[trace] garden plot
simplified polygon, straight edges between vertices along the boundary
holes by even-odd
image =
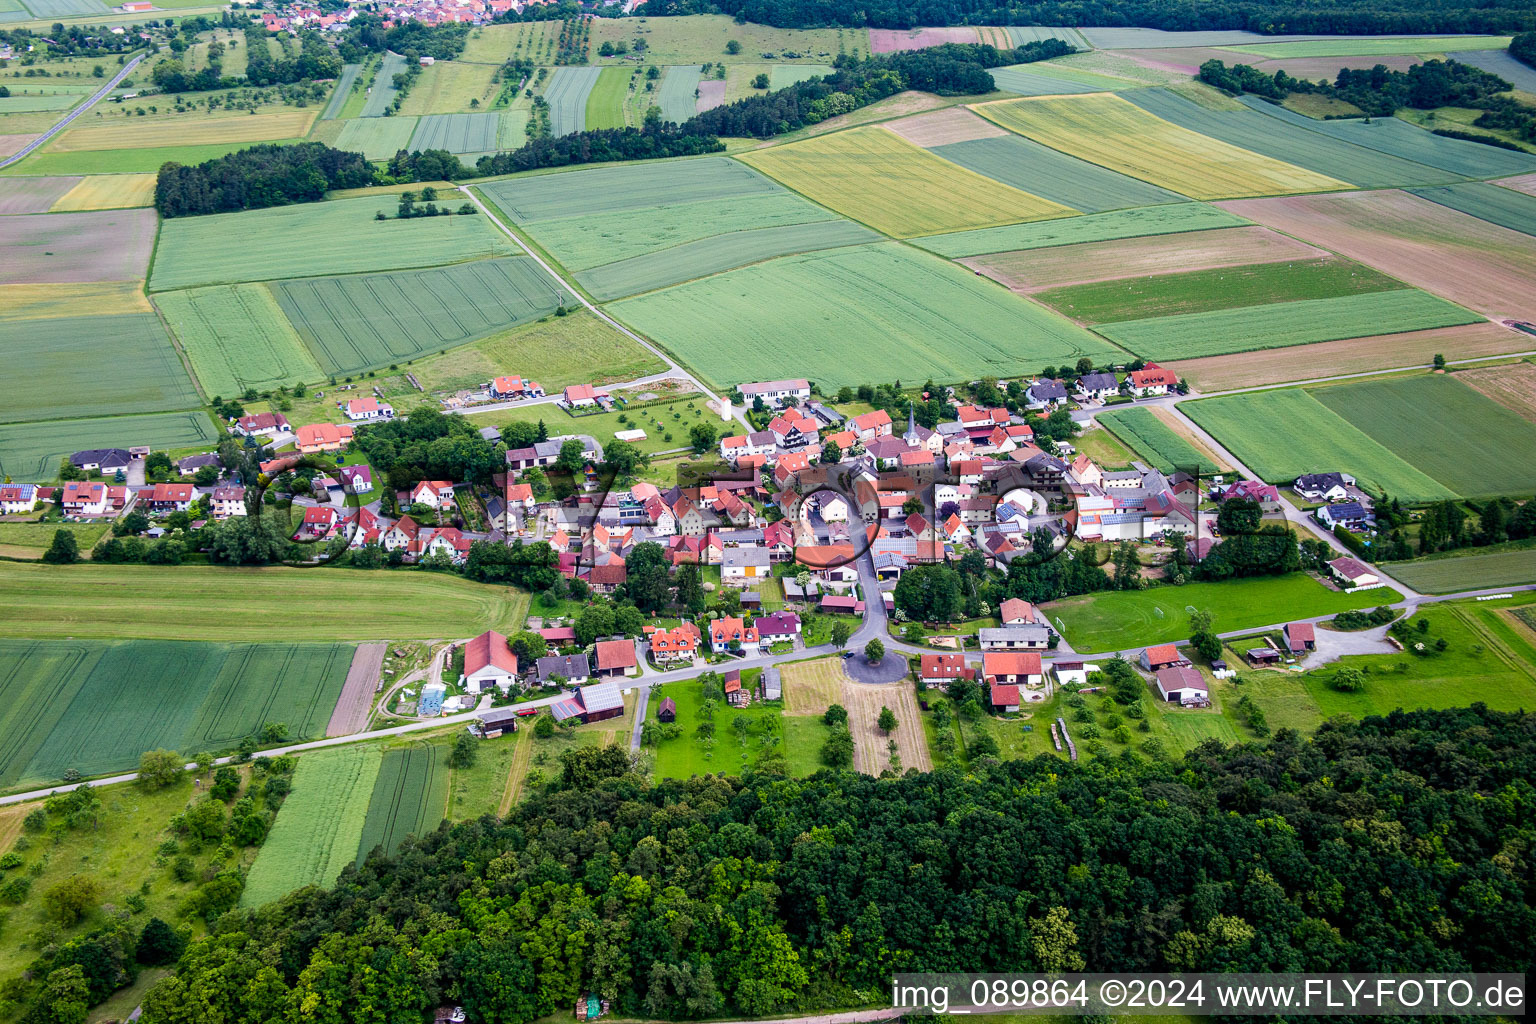
[[[1140,237],[1103,242],[1092,242],[966,258],[962,261],[1015,290],[1023,292],[1154,274],[1165,274],[1321,257],[1324,251],[1265,228],[1243,227]]]
[[[777,259],[615,303],[613,313],[666,345],[718,384],[775,378],[813,366],[823,387],[856,384],[875,376],[907,379],[964,380],[980,375],[1017,373],[1019,367],[1074,362],[1080,356],[1116,358],[1117,351],[1084,330],[955,266],[897,244],[882,243]],[[818,357],[828,336],[839,338],[844,356],[833,363]]]
[[[297,383],[322,381],[325,376],[264,284],[215,286],[157,294],[156,302],[186,353],[207,396],[233,396],[242,394],[250,387],[262,392]]]
[[[527,257],[515,257],[388,274],[292,280],[271,285],[278,304],[304,340],[322,369],[334,374],[348,374],[413,359],[537,319],[573,299],[562,291]]]
[[[1288,483],[1304,473],[1335,471],[1355,475],[1361,486],[1376,495],[1387,494],[1412,502],[1450,499],[1454,493],[1391,451],[1301,389],[1283,389],[1212,398],[1184,403],[1180,408],[1267,483]]]
[[[935,156],[877,125],[854,129],[744,155],[743,160],[819,203],[894,236],[905,237],[1066,216],[1076,210],[1003,184]]]
[[[1536,239],[1399,190],[1226,203],[1222,207],[1349,257],[1413,285],[1496,318],[1536,319]]]
[[[151,313],[129,313],[110,316],[59,318],[31,321],[0,321],[0,350],[5,352],[6,373],[16,385],[0,391],[0,422],[63,419],[84,414],[144,413],[199,406],[200,399],[159,319]]]
[[[497,135],[500,123],[500,115],[493,113],[459,113],[455,114],[432,114],[421,117],[408,147],[412,150],[442,149],[454,154],[493,152],[497,147]]]
[[[6,218],[0,237],[0,283],[15,284],[48,283],[72,283],[137,280],[144,278],[155,237],[157,218],[152,210],[23,215]]]
[[[1087,162],[1049,148],[1022,136],[1005,133],[1001,136],[934,147],[933,152],[947,160],[1004,183],[1088,213],[1165,204],[1185,204],[1183,196],[1151,184]]]
[[[1098,332],[1150,360],[1205,357],[1259,348],[1279,348],[1396,331],[1403,332],[1478,322],[1482,318],[1454,304],[1413,288],[1294,301],[1127,321],[1099,326]]]
[[[1347,188],[1346,182],[1204,136],[1157,117],[1115,94],[1095,94],[1086,96],[1030,98],[981,104],[972,109],[1010,130],[1077,157],[1198,199],[1296,193]]]
[[[951,258],[1047,248],[1085,243],[1249,225],[1252,221],[1216,207],[1198,203],[1175,204],[1097,214],[1029,224],[1013,225],[925,237],[913,243],[934,252]]]

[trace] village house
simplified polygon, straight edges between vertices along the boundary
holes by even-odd
[[[1137,397],[1145,397],[1166,394],[1177,385],[1179,379],[1176,374],[1153,363],[1147,363],[1142,370],[1132,371],[1128,376],[1132,390]]]
[[[965,656],[960,653],[924,653],[920,658],[919,677],[926,685],[947,688],[955,679],[970,679],[975,677],[974,670],[967,666]]]
[[[765,647],[782,642],[792,642],[800,635],[802,627],[799,615],[790,611],[778,611],[755,619],[753,625],[758,635],[760,644]]]
[[[639,672],[634,642],[626,637],[625,639],[598,641],[595,646],[597,669],[596,673],[598,677],[635,676]]]
[[[1066,404],[1069,399],[1067,389],[1060,380],[1041,380],[1030,385],[1025,389],[1026,408],[1034,410],[1047,411]]]
[[[696,625],[685,622],[673,628],[648,627],[649,643],[648,648],[651,659],[656,665],[674,667],[691,665],[695,657],[701,637]]]
[[[560,403],[568,408],[588,408],[599,404],[601,400],[607,400],[607,392],[598,390],[589,384],[566,386],[563,391]]]
[[[234,420],[232,431],[241,436],[262,436],[271,437],[291,431],[289,422],[285,415],[279,412],[267,412],[242,416]]]
[[[1358,590],[1375,589],[1384,586],[1383,581],[1365,563],[1348,556],[1335,559],[1328,563],[1333,576],[1345,589]]]
[[[154,513],[165,513],[188,510],[197,496],[194,486],[189,483],[159,483],[150,488],[140,490],[138,496],[138,504],[146,507],[146,511]]]
[[[1278,515],[1282,510],[1279,489],[1274,485],[1251,480],[1242,480],[1220,489],[1217,495],[1220,501],[1235,499],[1245,499],[1257,502],[1263,515]]]
[[[722,458],[738,466],[741,459],[752,456],[773,456],[777,450],[777,440],[771,432],[766,430],[721,438],[719,448]]]
[[[434,480],[430,481],[422,480],[405,492],[401,504],[407,506],[418,504],[423,504],[439,510],[448,510],[454,507],[454,486],[451,481]]]
[[[1040,650],[1049,648],[1054,632],[1049,626],[1036,623],[978,629],[978,640],[981,651]]]
[[[1357,482],[1353,476],[1341,473],[1331,472],[1329,473],[1305,474],[1296,478],[1293,484],[1293,489],[1300,496],[1310,501],[1340,502],[1350,498],[1350,489]]]
[[[1331,529],[1339,527],[1354,531],[1361,531],[1367,529],[1373,520],[1373,515],[1358,502],[1351,501],[1320,506],[1315,512],[1315,516],[1319,522]]]
[[[488,384],[489,396],[500,401],[520,400],[544,397],[546,392],[537,381],[526,380],[520,376],[498,376]]]
[[[356,495],[366,494],[373,490],[373,482],[371,469],[367,466],[346,466],[340,468],[337,474],[343,486],[348,493]]]
[[[536,660],[535,677],[541,686],[550,687],[561,685],[584,685],[590,677],[590,667],[588,656],[584,653],[568,655],[550,655]]]
[[[354,432],[351,424],[334,424],[324,423],[307,425],[299,427],[296,433],[296,447],[299,452],[306,454],[340,450],[352,441]]]
[[[878,437],[890,436],[893,432],[893,425],[889,414],[882,409],[856,416],[849,423],[850,428],[861,442],[867,443]]]
[[[131,453],[124,449],[110,448],[79,451],[70,455],[70,462],[75,468],[85,471],[97,471],[105,475],[114,474],[121,471],[125,471],[134,459]]]
[[[760,647],[760,638],[755,627],[747,625],[741,617],[724,617],[713,620],[709,623],[711,649],[713,653],[721,654],[733,649],[755,651]]]
[[[213,467],[222,477],[223,473],[222,461],[217,455],[210,453],[203,453],[185,457],[176,461],[175,465],[179,475],[184,477],[193,476],[201,469],[205,467]]]
[[[32,484],[7,484],[0,487],[0,514],[18,514],[32,511],[37,501],[37,487]]]
[[[335,534],[341,518],[334,508],[329,506],[313,506],[305,509],[300,525],[294,534],[293,539],[303,541],[315,541],[327,539]]]
[[[724,549],[720,560],[722,584],[731,586],[744,587],[759,579],[769,576],[771,571],[769,554],[766,549],[754,547],[733,547]]]
[[[1010,598],[1002,601],[999,607],[999,618],[1004,627],[1034,624],[1041,621],[1034,605],[1027,601],[1015,598]]]
[[[400,550],[409,555],[416,547],[422,529],[408,514],[395,521],[383,535],[382,544],[386,551]]]
[[[351,548],[362,548],[367,546],[380,544],[383,533],[383,525],[378,517],[364,506],[356,510],[342,521],[342,531]]]
[[[67,515],[87,516],[102,515],[108,510],[108,489],[106,484],[100,482],[68,481],[64,486],[62,505],[63,512]]]
[[[558,722],[574,717],[588,723],[620,717],[624,711],[622,695],[616,683],[609,681],[602,681],[581,687],[573,698],[558,702],[550,707],[550,712]],[[633,648],[631,644],[630,656],[633,663]]]
[[[1075,391],[1081,399],[1102,400],[1118,395],[1119,391],[1119,383],[1114,373],[1106,372],[1099,372],[1079,376],[1075,382]]]
[[[1167,702],[1176,702],[1184,706],[1209,704],[1209,688],[1199,671],[1187,664],[1164,667],[1155,672],[1155,685],[1160,696]]]
[[[746,405],[752,406],[756,398],[761,398],[765,404],[776,408],[782,406],[787,402],[799,403],[808,401],[811,393],[808,381],[803,379],[759,382],[743,384],[738,388]]]
[[[351,399],[346,403],[345,412],[348,419],[352,421],[370,421],[390,419],[395,415],[392,406],[380,402],[378,398],[372,396]]]
[[[507,466],[510,471],[519,472],[534,468],[544,468],[553,464],[559,457],[562,442],[553,440],[537,442],[532,446],[507,450],[505,457]]]
[[[516,654],[509,649],[507,636],[491,629],[475,637],[465,644],[463,670],[459,684],[471,694],[480,694],[493,685],[503,693],[508,693],[517,680],[518,662]]]
[[[767,429],[773,436],[779,449],[791,452],[800,451],[819,439],[820,424],[814,418],[801,414],[794,410],[788,410],[781,413],[770,422]]]

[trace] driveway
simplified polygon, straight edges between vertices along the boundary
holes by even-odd
[[[1386,639],[1388,626],[1382,626],[1356,632],[1344,632],[1319,628],[1315,629],[1316,650],[1297,662],[1303,670],[1312,670],[1345,656],[1369,654],[1394,653],[1398,650]]]

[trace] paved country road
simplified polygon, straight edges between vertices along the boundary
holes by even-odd
[[[103,98],[134,70],[134,69],[148,54],[139,54],[125,64],[121,70],[86,101],[69,112],[59,121],[44,133],[14,154],[0,161],[0,168],[6,167],[23,159],[45,144],[77,118],[85,113]]]

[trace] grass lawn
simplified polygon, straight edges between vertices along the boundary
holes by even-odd
[[[594,437],[601,444],[613,440],[615,433],[629,429],[644,429],[648,437],[635,443],[640,451],[647,454],[672,448],[685,447],[689,444],[688,431],[695,423],[706,422],[719,427],[719,417],[707,409],[702,396],[679,401],[646,406],[626,413],[616,412],[573,416],[552,405],[537,405],[489,413],[471,414],[467,417],[478,427],[492,425],[500,427],[519,422],[535,424],[543,420],[551,436],[582,434]]]
[[[1104,470],[1109,471],[1129,468],[1130,464],[1137,456],[1113,434],[1103,428],[1092,428],[1070,441],[1077,449],[1079,453],[1087,455]]]
[[[1387,588],[1348,593],[1330,590],[1306,574],[1296,573],[1281,577],[1265,577],[1215,583],[1194,583],[1179,587],[1161,586],[1146,590],[1101,593],[1054,602],[1043,606],[1053,622],[1061,628],[1065,639],[1079,652],[1112,651],[1188,638],[1190,612],[1195,609],[1214,612],[1216,632],[1227,632],[1350,609],[1371,608],[1400,601],[1401,594]]]
[[[510,733],[499,737],[478,742],[475,764],[467,769],[453,769],[450,778],[448,814],[451,820],[464,820],[476,818],[481,815],[498,813],[508,782],[518,744],[526,741],[522,733]]]
[[[288,641],[405,639],[472,636],[489,628],[515,632],[527,613],[528,595],[510,588],[485,586],[452,576],[423,572],[374,573],[325,569],[240,569],[217,566],[160,567],[117,565],[54,566],[0,561],[0,635],[39,638],[63,637],[252,640],[268,640],[277,634]]]
[[[1238,673],[1242,683],[1234,685],[1230,680],[1218,682],[1214,691],[1223,705],[1223,712],[1242,738],[1249,738],[1252,734],[1242,722],[1236,707],[1237,700],[1245,694],[1261,707],[1271,731],[1289,727],[1308,734],[1326,717],[1299,674],[1284,671],[1244,669]],[[1227,654],[1228,664],[1240,664],[1238,652],[1228,649]]]
[[[60,529],[66,529],[74,534],[80,551],[85,557],[108,530],[110,523],[44,523],[0,522],[0,556],[33,559],[39,558],[51,544],[55,534]]]
[[[831,734],[831,730],[824,724],[819,716],[785,715],[781,718],[784,757],[790,774],[797,777],[808,776],[827,767],[823,762],[820,755],[821,750]]]
[[[764,756],[785,756],[785,725],[778,706],[756,702],[744,709],[733,708],[721,702],[713,714],[714,735],[712,739],[698,736],[696,730],[702,721],[703,689],[697,681],[687,680],[668,684],[652,692],[647,718],[653,722],[662,697],[669,697],[677,704],[677,723],[683,733],[675,739],[662,741],[655,749],[655,777],[684,779],[697,775],[717,773],[737,775]]]

